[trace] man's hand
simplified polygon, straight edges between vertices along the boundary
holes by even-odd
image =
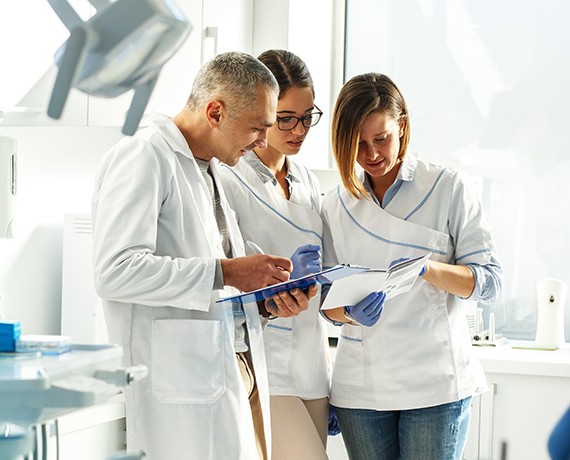
[[[304,290],[297,288],[292,289],[289,291],[282,291],[278,293],[271,298],[265,301],[265,307],[268,312],[277,317],[290,317],[295,316],[306,310],[309,306],[309,300],[316,295],[318,288],[315,283]]]
[[[234,287],[242,291],[246,292],[258,289],[278,283],[288,281],[293,267],[291,261],[287,258],[270,255],[262,254],[226,259],[221,259],[221,262],[225,285]]]

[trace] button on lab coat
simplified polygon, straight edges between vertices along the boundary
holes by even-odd
[[[191,458],[208,459],[245,459],[258,458],[250,407],[235,356],[233,316],[230,305],[214,303],[216,299],[237,293],[229,289],[212,291],[215,271],[215,258],[225,258],[205,181],[181,133],[169,118],[156,115],[152,125],[130,138],[123,139],[104,158],[97,177],[93,205],[94,227],[94,267],[97,292],[102,299],[111,342],[123,345],[125,365],[145,364],[150,370],[147,378],[126,389],[128,449],[143,449],[151,460]],[[264,416],[265,436],[269,440],[268,392],[261,326],[256,304],[245,305],[250,344]],[[219,186],[233,250],[236,256],[244,253],[243,243],[234,217]],[[218,182],[216,160],[211,161],[214,178]]]

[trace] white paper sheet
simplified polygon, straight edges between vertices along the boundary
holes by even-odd
[[[385,291],[388,299],[410,290],[418,276],[431,254],[426,254],[425,256],[415,259],[411,259],[396,265],[385,271],[381,270],[377,271],[373,270],[357,274],[348,278],[340,279],[333,282],[326,298],[321,307],[322,311],[348,305],[353,305],[357,303],[372,292]]]

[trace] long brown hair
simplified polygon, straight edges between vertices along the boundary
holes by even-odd
[[[402,160],[406,154],[410,136],[410,126],[407,106],[402,94],[393,81],[385,75],[377,73],[368,73],[353,77],[342,88],[337,98],[332,117],[332,149],[342,181],[346,189],[357,199],[367,195],[363,186],[358,179],[355,170],[361,128],[367,116],[372,113],[379,112],[403,124],[403,133],[400,139],[400,147],[398,157]]]

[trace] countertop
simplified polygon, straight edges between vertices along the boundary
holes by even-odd
[[[523,341],[511,340],[508,345],[497,347],[489,347],[473,346],[474,352],[481,362],[486,374],[490,373],[511,374],[531,375],[570,378],[570,344],[566,344],[555,350],[525,349],[534,343],[530,341]]]

